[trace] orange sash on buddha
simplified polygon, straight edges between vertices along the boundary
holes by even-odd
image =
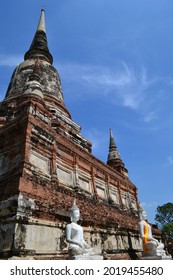
[[[144,249],[144,253],[147,253],[147,246],[148,236],[149,226],[147,222],[145,222],[144,229],[143,245]]]

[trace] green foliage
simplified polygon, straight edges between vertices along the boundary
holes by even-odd
[[[169,239],[173,241],[173,223],[171,223],[164,225],[162,228],[163,233],[164,233],[168,240]]]
[[[167,238],[173,241],[173,203],[169,203],[171,202],[165,204],[161,206],[158,206],[157,208],[157,212],[155,218],[155,219],[158,224],[158,225],[161,229],[163,233],[166,237]]]

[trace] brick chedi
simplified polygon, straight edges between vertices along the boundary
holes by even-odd
[[[32,43],[24,57],[24,61],[16,67],[11,79],[5,98],[0,104],[0,253],[1,257],[17,256],[21,257],[28,256],[35,258],[43,258],[47,256],[63,258],[67,251],[67,244],[65,238],[65,228],[69,220],[69,210],[75,197],[81,212],[81,221],[87,242],[94,246],[99,247],[108,258],[129,258],[142,249],[138,229],[138,205],[137,188],[128,177],[128,172],[121,159],[114,141],[112,130],[110,134],[110,144],[107,165],[92,155],[92,143],[82,136],[80,126],[72,120],[71,116],[64,103],[60,78],[56,69],[52,66],[53,58],[48,47],[45,25],[44,10],[42,10],[38,26]]]

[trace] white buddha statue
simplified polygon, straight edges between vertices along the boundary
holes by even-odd
[[[147,217],[145,210],[141,207],[140,212],[140,224],[139,222],[140,235],[143,241],[143,249],[144,255],[153,256],[161,256],[165,255],[164,246],[164,244],[160,242],[152,236],[152,229],[149,223],[146,221]]]
[[[79,209],[76,205],[76,201],[74,200],[72,207],[70,210],[70,212],[71,224],[68,224],[66,227],[66,239],[69,244],[68,251],[69,249],[69,255],[71,256],[87,254],[91,254],[92,250],[92,248],[88,245],[84,239],[83,233],[83,229],[80,225],[76,224],[80,217],[80,213]]]

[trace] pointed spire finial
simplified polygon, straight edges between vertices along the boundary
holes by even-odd
[[[124,163],[122,161],[118,150],[116,146],[112,131],[112,129],[110,129],[110,137],[109,152],[108,157],[107,164],[112,167],[118,171],[120,171],[123,166],[124,168]]]
[[[46,32],[45,19],[45,11],[43,7],[41,10],[41,14],[39,22],[37,27],[37,31],[40,31],[38,30]]]
[[[108,161],[111,157],[111,159],[121,160],[121,158],[116,145],[115,142],[112,131],[112,129],[110,129],[110,139],[109,150]]]
[[[110,129],[110,140],[109,149],[116,148],[116,146],[115,141],[113,135],[111,127]]]
[[[29,50],[26,53],[24,59],[26,60],[30,58],[38,58],[43,59],[49,61],[52,65],[53,61],[53,58],[49,51],[47,39],[46,33],[45,18],[45,13],[43,8],[42,7],[41,13],[36,32]]]

